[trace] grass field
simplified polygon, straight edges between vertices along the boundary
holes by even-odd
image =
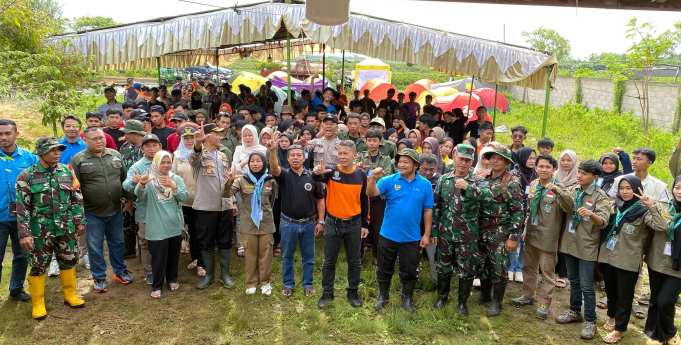
[[[96,294],[91,291],[93,283],[86,271],[80,269],[79,288],[88,303],[84,309],[70,310],[62,305],[59,280],[54,278],[49,279],[47,297],[49,318],[42,322],[30,320],[30,305],[8,301],[6,288],[11,264],[11,253],[7,253],[3,266],[0,311],[0,344],[311,344],[535,344],[540,345],[602,343],[599,339],[588,342],[578,340],[580,325],[559,326],[553,321],[536,320],[532,307],[519,311],[506,303],[501,317],[489,318],[484,316],[485,309],[477,305],[477,292],[470,298],[471,316],[464,319],[458,317],[452,302],[441,312],[430,309],[436,294],[427,290],[432,286],[425,264],[416,297],[418,311],[412,315],[404,313],[398,306],[399,289],[397,279],[393,280],[392,304],[385,312],[377,313],[371,308],[376,296],[375,267],[370,263],[363,268],[360,292],[365,300],[365,307],[352,309],[345,300],[346,270],[343,255],[339,260],[336,282],[336,300],[332,308],[322,311],[316,307],[321,277],[321,241],[318,241],[315,271],[316,296],[307,299],[299,289],[291,299],[281,296],[280,259],[274,261],[274,279],[275,293],[270,297],[244,295],[242,260],[233,256],[232,274],[237,280],[237,289],[228,290],[216,285],[201,292],[194,288],[197,278],[185,269],[189,258],[183,257],[180,268],[180,291],[165,294],[161,301],[149,298],[149,288],[139,281],[129,286],[112,285],[108,294]],[[652,173],[669,182],[666,161],[676,140],[675,135],[654,130],[648,140],[637,133],[637,119],[600,112],[587,112],[575,105],[552,110],[547,133],[557,142],[557,151],[573,147],[581,157],[595,157],[615,146],[621,146],[629,151],[637,146],[650,145],[658,151],[658,160]],[[528,145],[535,145],[541,129],[541,108],[513,102],[512,113],[498,116],[498,125],[525,124],[530,130]],[[17,120],[24,137],[30,138],[50,133],[40,125],[39,117],[29,104],[4,104],[0,105],[0,116]],[[642,321],[633,319],[623,345],[642,344]],[[567,290],[557,289],[552,311],[562,310],[566,306]],[[520,284],[510,283],[506,301],[519,294]],[[130,267],[138,278],[143,275],[138,260],[128,260]],[[503,142],[510,142],[510,133],[498,133],[498,139]],[[599,311],[599,325],[605,318],[603,312]],[[31,142],[22,138],[22,144]]]

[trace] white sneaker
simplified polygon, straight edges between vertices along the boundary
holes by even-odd
[[[515,275],[514,280],[517,282],[523,282],[523,276],[522,272],[515,272]]]
[[[80,261],[83,266],[84,267],[88,270],[90,270],[90,265],[89,258],[88,254],[84,254],[86,255],[81,256]]]
[[[252,295],[256,293],[257,289],[258,288],[253,287],[251,288],[247,288],[245,292],[247,296],[248,295]]]
[[[59,276],[60,272],[58,263],[56,259],[56,258],[53,257],[50,264],[47,274],[50,278],[51,277]]]
[[[473,287],[479,287],[481,286],[481,282],[480,279],[476,278],[475,278],[473,282]]]
[[[261,294],[268,296],[270,296],[272,293],[272,287],[270,283],[268,283],[260,287]]]
[[[514,281],[514,272],[509,271],[507,272],[508,276],[508,281]]]

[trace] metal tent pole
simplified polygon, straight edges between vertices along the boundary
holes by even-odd
[[[544,111],[542,127],[542,138],[546,136],[546,129],[549,110],[550,97],[551,93],[551,75],[554,67],[555,66],[551,65],[546,67],[547,72],[546,81],[546,87],[544,107]]]
[[[325,69],[326,65],[325,60],[325,44],[322,44],[322,74],[323,88],[325,85],[326,78],[325,73]]]
[[[161,85],[162,75],[161,77],[160,64],[160,57],[157,57],[156,60],[157,69],[158,77],[158,82],[159,86]]]
[[[475,78],[475,75],[472,75],[471,84],[469,92],[469,98],[468,102],[467,109],[466,117],[468,118],[470,114],[470,108],[472,96],[473,86]]]
[[[496,125],[496,121],[497,105],[498,84],[499,83],[495,83],[494,103],[493,112],[493,127],[497,126]]]
[[[291,50],[290,33],[287,31],[286,41],[287,45],[287,51],[286,49],[287,57],[287,73],[288,71],[287,80],[287,101],[289,106],[293,106],[292,98],[291,73]]]
[[[216,48],[215,51],[215,57],[214,55],[215,60],[215,64],[216,68],[215,73],[216,84],[219,88],[220,84],[219,73],[219,48]]]

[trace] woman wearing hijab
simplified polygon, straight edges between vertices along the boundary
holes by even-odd
[[[141,177],[135,188],[135,193],[139,202],[145,204],[146,212],[146,225],[145,238],[148,242],[151,255],[153,279],[151,297],[157,299],[161,297],[162,284],[167,283],[170,291],[175,291],[180,287],[177,281],[181,239],[181,233],[184,226],[181,204],[187,197],[187,192],[183,181],[181,177],[171,172],[172,164],[172,155],[166,151],[159,151],[155,155],[151,165],[149,174]]]
[[[405,148],[409,148],[411,149],[413,148],[412,143],[412,141],[406,138],[399,140],[397,144],[397,152],[398,152]]]
[[[273,135],[273,129],[269,127],[265,127],[260,131],[259,142],[261,146],[267,147]]]
[[[248,124],[241,129],[241,145],[237,146],[234,152],[232,166],[234,169],[236,176],[240,176],[244,174],[244,170],[246,166],[251,153],[256,152],[266,155],[266,148],[259,144],[259,139],[258,132],[255,126]]]
[[[530,183],[538,177],[534,169],[537,155],[535,150],[531,148],[525,147],[516,151],[515,155],[517,159],[517,164],[515,168],[516,173],[519,175],[522,189],[524,191],[523,200],[524,209],[527,213],[527,201]],[[518,249],[515,251],[509,252],[509,260],[508,277],[509,281],[523,282],[524,252],[524,241],[521,239],[518,244]]]
[[[445,138],[446,136],[446,134],[443,128],[439,127],[436,126],[431,129],[430,137],[431,136],[435,138],[439,141]]]
[[[560,185],[567,187],[577,184],[577,156],[575,151],[569,149],[562,152],[559,157],[559,166],[554,176]],[[556,267],[556,273],[558,277],[555,283],[556,287],[561,288],[565,288],[567,285],[567,270],[565,262],[564,254],[558,252],[558,257]]]
[[[231,187],[225,189],[226,196],[239,195],[241,201],[239,207],[240,224],[238,230],[245,248],[246,295],[254,295],[259,285],[261,294],[269,296],[272,292],[271,278],[272,268],[274,222],[272,209],[272,205],[277,193],[277,183],[268,173],[265,155],[258,152],[252,152],[247,159],[247,165],[242,176],[237,177],[231,172],[226,185]]]
[[[647,250],[646,257],[651,292],[644,332],[649,338],[647,345],[654,345],[671,344],[676,345],[681,344],[681,339],[674,324],[675,314],[675,305],[681,290],[681,176],[675,178],[672,189],[673,199],[668,209],[671,217],[664,230],[655,229],[652,240]]]
[[[615,153],[607,153],[601,156],[600,160],[603,170],[603,175],[599,176],[598,184],[606,193],[609,191],[616,177],[633,172],[629,158],[629,157],[625,152],[620,150]]]
[[[422,153],[421,142],[422,142],[421,138],[421,134],[419,130],[417,129],[413,129],[408,131],[406,138],[411,142],[412,146],[412,148],[416,150],[418,154]]]
[[[433,154],[437,158],[437,162],[436,171],[441,173],[443,165],[439,151],[439,142],[437,138],[433,137],[428,137],[423,140],[421,150],[422,148],[421,154],[426,153]]]
[[[182,202],[182,212],[187,230],[190,253],[192,261],[186,268],[192,270],[196,269],[196,272],[199,277],[205,276],[206,272],[204,268],[199,241],[195,226],[196,218],[196,213],[192,206],[194,201],[196,181],[195,180],[194,170],[190,163],[190,156],[194,149],[195,140],[194,139],[196,129],[186,125],[181,131],[181,139],[178,147],[174,154],[174,158],[171,171],[182,178],[188,194],[186,199]]]
[[[444,174],[454,169],[454,161],[452,155],[453,149],[455,145],[453,139],[449,137],[445,137],[444,139],[440,140],[439,147],[439,155],[442,162],[442,171],[440,171],[440,174]]]
[[[633,175],[626,175],[619,180],[615,211],[611,216],[601,242],[598,258],[600,269],[603,274],[607,296],[607,311],[608,319],[603,328],[610,333],[603,337],[603,341],[610,344],[620,342],[627,328],[631,314],[635,287],[645,252],[645,248],[652,231],[665,232],[667,224],[662,217],[660,209],[650,197],[642,195],[643,187],[639,178]]]

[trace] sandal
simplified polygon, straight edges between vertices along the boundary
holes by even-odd
[[[198,264],[198,260],[193,260],[187,265],[187,269],[189,270],[193,270],[197,268]]]
[[[646,314],[643,308],[636,303],[632,306],[632,308],[634,312],[634,316],[638,319],[645,319],[646,315]]]
[[[169,290],[173,292],[178,290],[180,286],[180,284],[176,282],[172,283],[169,283]]]
[[[246,256],[245,255],[245,248],[243,246],[239,246],[237,252],[237,256],[242,257]]]
[[[614,319],[608,319],[604,325],[603,324],[603,329],[609,332],[611,332],[615,331],[615,323]]]
[[[155,290],[151,292],[150,297],[156,299],[160,299],[161,297],[161,290]]]
[[[204,267],[198,266],[196,270],[197,276],[200,277],[204,277],[206,275],[206,271]]]
[[[565,279],[561,278],[557,278],[555,282],[555,286],[558,288],[565,288],[567,287],[567,283]]]
[[[618,331],[612,331],[602,338],[605,343],[610,344],[614,344],[619,342],[623,337],[623,333]]]

